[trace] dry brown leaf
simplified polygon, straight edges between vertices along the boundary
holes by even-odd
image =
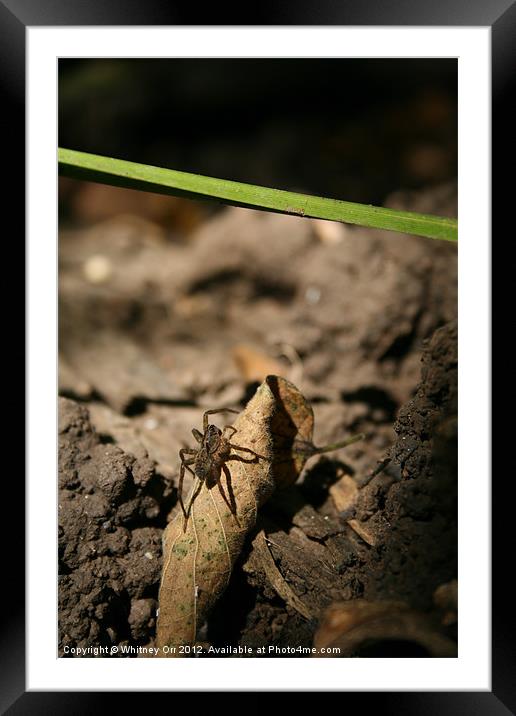
[[[260,520],[265,536],[265,545],[262,536],[262,531],[257,533],[252,542],[252,546],[242,566],[243,571],[250,576],[253,584],[265,584],[273,589],[283,601],[307,619],[318,619],[322,609],[328,605],[329,595],[335,600],[344,600],[350,597],[350,590],[332,557],[331,536],[323,541],[308,537],[304,530],[294,526],[286,532],[262,513]],[[277,505],[275,496],[275,511]],[[340,534],[338,538],[345,539]]]
[[[299,598],[285,579],[278,568],[271,553],[265,533],[262,529],[256,537],[253,543],[253,547],[258,549],[262,567],[268,580],[278,595],[289,605],[306,619],[310,620],[315,616],[307,605]]]
[[[270,496],[277,487],[287,487],[295,482],[307,460],[315,451],[312,441],[314,419],[312,409],[297,388],[286,380],[277,376],[268,376],[244,410],[233,423],[237,431],[233,439],[235,443],[252,451],[260,457],[253,462],[232,461],[227,464],[231,478],[231,489],[236,507],[236,516],[232,514],[218,487],[207,488],[204,482],[194,501],[184,531],[182,515],[178,514],[165,530],[163,540],[163,555],[164,563],[159,598],[159,612],[157,628],[157,645],[172,647],[171,652],[162,656],[180,656],[179,646],[194,644],[199,627],[205,620],[211,608],[227,586],[234,563],[240,553],[247,533],[255,525],[258,509]],[[223,488],[227,496],[229,488],[223,476]]]
[[[277,361],[255,348],[245,344],[238,344],[232,350],[233,359],[240,373],[246,382],[261,382],[270,374],[279,374],[283,373],[281,365]]]

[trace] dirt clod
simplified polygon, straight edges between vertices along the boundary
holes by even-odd
[[[157,591],[161,566],[161,532],[171,501],[171,487],[154,471],[148,458],[138,460],[114,445],[102,444],[90,421],[87,409],[71,400],[59,398],[60,489],[59,494],[59,626],[60,630],[59,653],[66,656],[71,648],[85,648],[106,645],[126,640],[130,643],[149,640],[149,629],[154,626]],[[143,604],[146,608],[145,617],[141,616]]]

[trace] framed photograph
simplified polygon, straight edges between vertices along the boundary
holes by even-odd
[[[490,338],[491,139],[511,71],[507,50],[516,18],[512,5],[487,8],[417,4],[408,12],[353,8],[272,18],[268,24],[190,25],[188,19],[149,5],[125,14],[93,5],[78,14],[63,2],[43,7],[3,2],[3,80],[11,106],[13,146],[23,146],[23,86],[26,100],[26,212],[28,299],[28,396],[26,614],[16,610],[5,625],[4,707],[13,713],[68,710],[79,691],[82,709],[96,708],[96,691],[344,691],[419,713],[466,708],[501,714],[513,707],[503,624],[491,621]]]

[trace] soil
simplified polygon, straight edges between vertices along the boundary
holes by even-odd
[[[59,610],[59,651],[65,657],[72,647],[154,644],[161,561],[161,535],[165,524],[177,512],[178,449],[193,444],[191,428],[200,428],[204,409],[244,406],[264,376],[274,372],[294,382],[315,408],[315,443],[321,445],[364,431],[366,439],[342,451],[310,459],[297,485],[274,495],[264,508],[236,566],[229,587],[198,635],[203,643],[218,646],[312,646],[328,607],[357,601],[401,603],[414,615],[409,635],[372,628],[348,655],[438,655],[418,633],[430,630],[454,643],[456,639],[457,516],[457,246],[439,241],[239,209],[203,214],[191,203],[189,218],[182,204],[181,231],[169,224],[126,214],[93,224],[63,228],[60,235]],[[386,205],[441,215],[456,215],[456,187],[451,183],[420,192],[400,192],[388,198]],[[90,185],[88,201],[105,189]]]
[[[167,509],[171,506],[171,488],[155,470],[152,461],[145,457],[138,458],[101,439],[92,426],[87,408],[63,397],[59,399],[59,607],[60,649],[97,645],[104,646],[129,640],[137,642],[146,638],[155,625],[156,599],[155,586],[160,577],[161,535]]]

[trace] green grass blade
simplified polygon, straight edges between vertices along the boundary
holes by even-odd
[[[198,199],[218,201],[225,204],[313,218],[317,218],[400,232],[447,241],[457,241],[457,220],[449,218],[390,209],[297,193],[193,174],[65,149],[58,148],[59,172],[64,175],[95,182],[152,192]]]

